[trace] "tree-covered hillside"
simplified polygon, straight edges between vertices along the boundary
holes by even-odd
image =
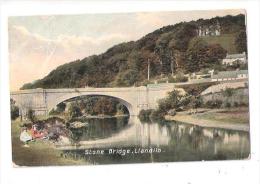
[[[114,46],[102,54],[90,56],[83,59],[74,61],[60,66],[55,69],[42,79],[24,85],[21,89],[42,88],[66,88],[83,87],[87,86],[96,87],[130,86],[143,84],[147,80],[148,62],[150,67],[150,78],[155,78],[180,72],[186,73],[191,72],[195,72],[207,68],[212,68],[220,64],[220,59],[224,58],[227,52],[232,53],[246,51],[245,20],[245,15],[218,17],[205,20],[201,19],[189,22],[183,22],[173,25],[166,26],[146,35],[139,40],[120,44]],[[198,37],[198,28],[201,26],[209,26],[214,25],[218,22],[221,28],[221,36],[216,36]],[[215,41],[223,35],[232,35],[232,41]]]

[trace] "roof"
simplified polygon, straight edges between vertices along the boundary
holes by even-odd
[[[248,70],[239,70],[235,71],[222,71],[217,74],[212,76],[213,79],[226,78],[235,78],[240,74],[248,74]]]
[[[242,54],[227,54],[226,58],[224,59],[232,59],[245,58],[246,56],[246,54],[244,53],[240,53]]]

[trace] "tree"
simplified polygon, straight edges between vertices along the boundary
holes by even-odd
[[[18,117],[19,117],[19,108],[15,105],[15,101],[12,99],[10,99],[11,111],[11,119],[14,120]]]
[[[232,99],[229,98],[232,98],[235,92],[235,89],[231,88],[226,88],[223,93],[223,96],[227,97],[226,103],[228,108],[230,106],[228,104],[232,105],[231,104]]]
[[[113,102],[113,100],[106,97],[100,97],[95,104],[93,108],[95,114],[100,114],[107,115],[105,114],[112,115],[116,113],[116,104],[114,100]]]
[[[220,65],[220,60],[224,58],[226,55],[227,51],[224,49],[218,44],[207,44],[204,40],[200,39],[194,39],[190,44],[186,54],[187,56],[187,62],[185,67],[188,72],[196,72],[202,69],[207,68],[212,68],[213,66]]]
[[[116,108],[117,115],[118,114],[126,114],[128,111],[126,107],[122,104],[121,103],[117,103]]]
[[[138,79],[138,71],[131,69],[132,70],[127,70],[124,72],[119,74],[117,78],[116,83],[119,86],[130,86],[134,85],[134,84]]]
[[[29,120],[33,122],[36,121],[35,111],[31,109],[29,109],[27,113],[27,116]]]
[[[82,113],[80,109],[76,103],[74,102],[72,103],[71,104],[69,108],[69,112],[70,118],[73,118],[78,117],[82,115]]]
[[[247,31],[244,30],[240,31],[237,35],[235,39],[235,44],[236,48],[239,53],[246,52],[247,54],[247,37],[246,32]]]
[[[234,89],[232,88],[226,88],[224,91],[223,95],[227,97],[231,97],[234,93]]]
[[[191,95],[190,100],[189,106],[196,111],[194,112],[196,113],[197,112],[197,108],[201,106],[202,104],[202,99],[198,96],[192,96]]]

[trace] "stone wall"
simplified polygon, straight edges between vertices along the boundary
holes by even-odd
[[[239,89],[234,89],[234,92],[232,96],[228,97],[224,95],[224,91],[222,92],[214,93],[203,95],[202,94],[202,99],[205,104],[208,100],[209,101],[221,100],[223,103],[228,102],[232,105],[236,102],[236,103],[241,104],[241,103],[245,104],[249,104],[249,92],[248,88],[237,88]]]

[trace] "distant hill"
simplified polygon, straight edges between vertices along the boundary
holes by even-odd
[[[102,54],[90,56],[83,59],[67,63],[58,67],[42,79],[29,83],[23,85],[21,89],[44,88],[66,88],[85,87],[85,86],[98,87],[130,86],[143,84],[147,80],[148,62],[150,65],[150,77],[153,78],[170,75],[171,73],[184,72],[184,73],[197,71],[202,69],[215,67],[219,64],[219,60],[225,57],[226,53],[236,53],[238,47],[240,51],[245,50],[246,38],[238,39],[238,35],[246,32],[245,23],[245,16],[241,14],[236,16],[217,17],[210,19],[200,19],[196,21],[183,22],[173,25],[166,26],[146,35],[138,40],[125,43],[121,43],[110,48]],[[198,36],[199,27],[203,27],[214,33],[214,25],[220,24],[220,36],[206,36],[202,37]]]

